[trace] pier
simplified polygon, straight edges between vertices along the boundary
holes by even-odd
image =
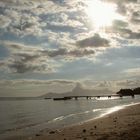
[[[107,98],[116,97],[121,97],[118,95],[96,95],[92,96],[67,96],[67,98],[72,99],[78,100],[79,98],[83,98],[90,99],[95,98],[100,99],[102,97],[109,97]],[[64,98],[65,98],[65,97],[64,96]]]
[[[97,99],[99,99],[103,97],[107,97],[109,99],[113,97],[118,97],[122,98],[124,96],[120,95],[115,94],[111,95],[101,95],[87,96],[67,96],[60,98],[53,98],[53,100],[69,100],[73,99],[78,100],[80,98],[84,98],[88,100],[89,99],[94,99],[92,98]],[[134,95],[130,95],[128,96],[132,96],[133,99],[134,97]]]

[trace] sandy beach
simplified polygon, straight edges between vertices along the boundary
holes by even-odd
[[[82,124],[77,125],[69,127],[64,128],[60,130],[44,130],[39,132],[39,133],[32,137],[28,137],[28,140],[30,139],[35,140],[140,140],[140,104],[135,104],[137,105],[128,106],[123,109],[120,110],[104,116],[100,118],[89,121]]]

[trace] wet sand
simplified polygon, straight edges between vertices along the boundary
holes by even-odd
[[[140,104],[135,105],[129,106],[116,112],[112,113],[100,118],[86,122],[85,123],[69,127],[59,130],[45,130],[40,132],[34,136],[32,137],[28,137],[28,140],[30,139],[35,140],[140,140]]]

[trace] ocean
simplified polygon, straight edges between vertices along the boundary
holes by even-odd
[[[109,99],[105,97],[104,98],[96,99],[90,99],[88,100],[83,98],[76,100],[69,100],[55,101],[51,99],[45,100],[45,99],[15,100],[0,100],[0,140],[2,140],[15,136],[27,136],[27,137],[35,134],[45,129],[47,130],[56,129],[63,127],[68,126],[79,123],[82,123],[88,120],[103,116],[104,115],[120,109],[123,107],[140,102],[140,97],[139,95],[134,98],[130,97],[123,97],[122,99],[117,97]]]

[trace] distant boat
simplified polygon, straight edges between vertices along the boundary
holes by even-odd
[[[73,98],[70,97],[64,97],[60,98],[53,98],[53,100],[69,100]]]
[[[64,100],[64,98],[53,98],[53,100]]]

